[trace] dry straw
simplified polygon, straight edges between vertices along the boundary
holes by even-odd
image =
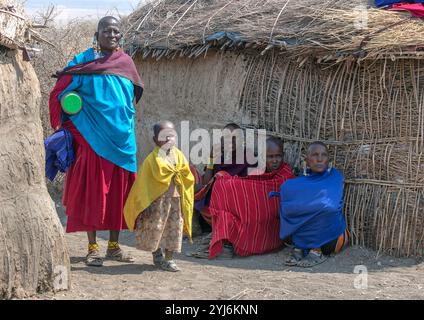
[[[142,51],[145,56],[164,57],[176,57],[175,50],[180,55],[196,57],[202,54],[212,46],[224,49],[256,48],[262,51],[277,48],[287,52],[299,55],[313,54],[324,59],[343,59],[347,56],[366,57],[370,58],[405,55],[407,53],[416,54],[417,48],[424,44],[424,25],[421,20],[410,18],[408,14],[391,12],[370,7],[367,0],[343,0],[329,1],[307,0],[298,1],[290,0],[270,0],[266,1],[248,0],[158,0],[138,9],[128,18],[126,36],[128,41],[134,48]],[[207,37],[221,31],[236,33],[240,42],[225,38],[220,41],[207,41]]]
[[[23,14],[23,8],[18,2],[12,1],[0,0],[0,45],[6,47],[10,49],[17,49],[23,42],[25,37],[25,33],[28,27],[27,18]]]
[[[12,50],[21,49],[31,49],[31,43],[35,41],[47,43],[52,46],[55,46],[45,39],[36,31],[33,29],[41,27],[38,25],[33,24],[25,14],[23,5],[21,0],[0,0],[0,46],[2,46]]]

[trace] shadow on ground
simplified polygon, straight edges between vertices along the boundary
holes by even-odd
[[[157,271],[158,269],[154,265],[148,264],[140,264],[136,263],[132,264],[124,264],[118,263],[120,264],[109,265],[106,263],[101,267],[90,267],[83,265],[77,265],[79,266],[71,265],[71,271],[81,271],[94,274],[111,275],[119,275],[130,274],[139,275],[145,272]]]

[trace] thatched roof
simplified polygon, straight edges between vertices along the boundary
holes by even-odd
[[[15,49],[34,50],[31,47],[31,42],[35,41],[48,43],[52,45],[51,43],[41,37],[42,36],[33,29],[41,27],[32,23],[28,16],[26,16],[22,1],[23,0],[0,0],[0,46],[15,50]]]
[[[25,33],[28,27],[27,19],[24,15],[24,11],[23,6],[19,3],[15,1],[11,0],[0,0],[0,45],[6,47],[10,49],[15,49],[19,47],[19,44],[23,42],[25,37]]]
[[[420,46],[424,46],[424,21],[410,17],[409,13],[401,13],[374,8],[374,1],[362,0],[335,0],[331,1],[307,0],[271,0],[265,1],[247,0],[156,0],[138,9],[128,17],[126,38],[132,52],[141,52],[145,57],[150,55],[155,57],[183,55],[195,57],[205,53],[211,47],[226,49],[254,48],[262,52],[274,48],[297,55],[311,54],[322,59],[343,59],[347,57],[368,58],[380,58],[388,55],[392,57],[421,55]]]

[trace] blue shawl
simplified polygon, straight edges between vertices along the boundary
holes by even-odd
[[[73,138],[71,134],[68,130],[62,128],[51,135],[44,141],[46,157],[45,168],[46,175],[50,181],[53,181],[58,172],[66,172],[74,160],[75,157],[73,147]]]
[[[323,245],[338,238],[342,234],[346,228],[346,224],[344,216],[342,212],[343,204],[343,178],[341,172],[333,168],[320,174],[313,173],[308,176],[304,176],[294,179],[287,180],[281,187],[280,193],[281,197],[280,220],[280,238],[283,239],[292,236],[293,243],[296,248],[307,249],[319,248]]]
[[[133,172],[137,172],[136,155],[136,143],[134,129],[134,117],[135,109],[133,104],[134,96],[134,85],[130,80],[122,76],[107,74],[73,74],[71,83],[59,96],[59,101],[68,91],[76,91],[81,96],[83,103],[82,111],[75,115],[67,115],[62,112],[62,122],[69,118],[87,142],[98,155],[127,170]],[[94,50],[91,48],[75,57],[68,65],[68,67],[93,60],[95,59]]]

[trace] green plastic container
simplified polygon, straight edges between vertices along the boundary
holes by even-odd
[[[81,111],[82,105],[82,100],[79,94],[73,91],[71,91],[64,95],[61,100],[61,105],[64,112],[70,115],[74,115]]]

